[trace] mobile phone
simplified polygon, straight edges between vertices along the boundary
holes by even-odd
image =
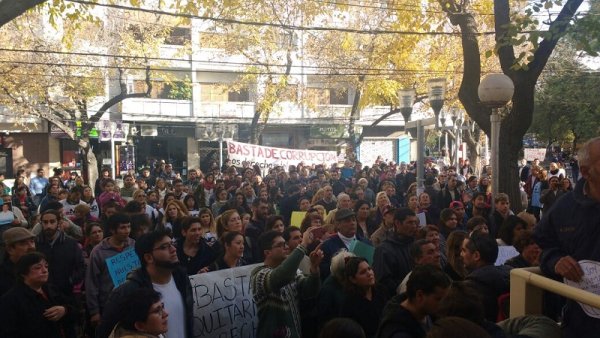
[[[324,236],[327,231],[328,230],[324,227],[320,227],[313,229],[312,232],[313,235],[315,240],[319,240]]]

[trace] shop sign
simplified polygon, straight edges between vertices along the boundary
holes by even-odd
[[[309,134],[310,138],[320,138],[325,139],[330,138],[334,139],[345,138],[349,137],[347,127],[343,125],[334,125],[330,126],[311,126]]]

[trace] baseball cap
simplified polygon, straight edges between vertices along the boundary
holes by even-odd
[[[31,238],[35,238],[34,234],[28,230],[22,227],[14,227],[7,230],[3,233],[2,238],[6,246]]]
[[[335,219],[336,221],[340,221],[346,219],[350,217],[355,216],[355,213],[350,209],[339,209],[341,210],[337,210],[335,214]]]
[[[458,208],[464,208],[464,206],[462,202],[458,201],[454,201],[452,202],[451,202],[449,207],[453,209]]]

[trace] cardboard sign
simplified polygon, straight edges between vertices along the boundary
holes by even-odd
[[[300,228],[301,226],[301,224],[306,214],[306,211],[293,211],[290,220],[290,225],[293,226]]]
[[[251,144],[242,143],[231,141],[227,141],[227,146],[228,156],[234,166],[242,166],[242,161],[250,162],[250,166],[257,165],[261,168],[272,168],[278,166],[282,166],[287,169],[289,165],[296,165],[302,161],[305,165],[321,164],[325,163],[329,164],[338,162],[338,158],[335,151],[318,151],[302,149],[293,149],[269,147]]]
[[[128,248],[119,254],[106,259],[107,267],[115,288],[122,284],[126,281],[127,274],[133,270],[139,268],[141,264],[137,255],[134,250],[134,246]]]
[[[524,158],[528,161],[532,161],[535,159],[537,159],[542,162],[545,158],[547,149],[543,148],[524,148]]]
[[[250,287],[250,278],[252,270],[261,264],[252,265],[228,269],[190,276],[194,300],[194,310],[193,337],[209,337],[230,338],[236,337],[255,338],[258,320],[258,315]]]

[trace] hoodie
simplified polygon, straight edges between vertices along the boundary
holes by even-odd
[[[394,234],[374,249],[373,268],[378,283],[385,287],[389,295],[396,294],[396,290],[398,286],[404,278],[412,269],[414,264],[410,253],[410,245],[414,242],[414,238],[410,237],[404,237]]]
[[[472,271],[466,278],[466,282],[468,283],[478,290],[483,302],[485,313],[485,318],[489,321],[496,322],[498,313],[498,297],[506,293],[510,292],[510,271],[512,267],[505,265],[501,266],[487,265]]]

